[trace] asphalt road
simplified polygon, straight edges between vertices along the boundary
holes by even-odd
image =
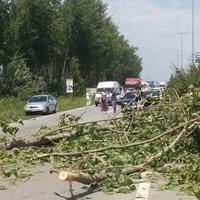
[[[23,125],[21,124],[13,123],[12,126],[20,128],[16,135],[16,138],[28,138],[37,133],[41,127],[53,127],[57,125],[60,117],[62,114],[67,113],[77,116],[80,116],[83,122],[91,121],[95,121],[103,119],[107,119],[111,118],[115,116],[112,110],[112,107],[109,107],[109,110],[107,114],[105,113],[101,113],[100,108],[101,107],[89,106],[88,107],[84,107],[71,110],[63,112],[60,112],[53,114],[46,115],[38,117],[35,117],[31,119],[23,121]],[[5,135],[1,130],[0,132],[0,136],[5,136]],[[118,107],[118,111],[120,111],[120,107]],[[120,116],[120,112],[119,115],[117,116]]]
[[[156,200],[196,200],[196,198],[189,196],[187,196],[180,192],[171,190],[167,191],[161,191],[160,187],[165,181],[162,176],[154,174],[154,181],[153,183],[144,177],[140,180],[136,180],[135,184],[136,186],[136,190],[130,193],[113,193],[107,194],[97,190],[93,190],[89,188],[90,187],[79,183],[73,183],[73,190],[74,196],[72,199],[69,190],[69,186],[67,182],[63,182],[58,179],[57,175],[50,175],[48,166],[38,166],[30,170],[32,174],[30,178],[22,180],[16,183],[8,185],[8,190],[0,190],[0,199],[5,200],[79,200],[77,199],[84,200],[88,199],[95,200]]]
[[[48,166],[42,165],[29,169],[32,175],[31,177],[19,181],[15,184],[8,182],[4,182],[4,180],[0,180],[0,185],[5,184],[9,188],[6,190],[0,190],[0,199],[11,200],[34,200],[38,199],[43,200],[75,200],[79,199],[104,200],[161,200],[196,200],[196,197],[187,196],[177,191],[161,191],[160,186],[166,181],[163,177],[158,174],[154,174],[154,182],[151,182],[143,175],[141,180],[136,181],[136,191],[126,194],[106,194],[100,191],[91,190],[91,189],[83,185],[78,183],[74,183],[73,186],[75,196],[71,198],[68,190],[68,186],[66,183],[62,182],[54,175],[50,175]],[[81,116],[83,121],[94,121],[103,119],[107,119],[115,117],[115,116],[110,106],[110,111],[106,114],[102,114],[99,107],[89,106],[91,107],[76,109],[69,111],[38,117],[34,119],[25,120],[24,125],[12,124],[19,127],[19,132],[17,133],[17,137],[27,138],[32,136],[34,134],[39,130],[41,126],[53,126],[57,125],[59,117],[64,113],[70,113],[77,116]],[[3,134],[1,131],[0,133],[1,137]]]

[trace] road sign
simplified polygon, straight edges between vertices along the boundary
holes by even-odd
[[[71,79],[66,79],[66,93],[73,93],[73,79],[69,78]]]

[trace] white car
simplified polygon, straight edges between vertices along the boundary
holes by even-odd
[[[43,114],[55,113],[57,110],[57,102],[55,98],[53,96],[49,95],[34,95],[36,96],[32,96],[24,107],[24,110],[27,115],[33,113],[45,113]]]
[[[99,103],[100,105],[101,93],[101,92],[105,90],[106,94],[107,92],[108,102],[110,106],[111,104],[111,96],[113,89],[117,89],[115,90],[119,91],[120,86],[118,82],[116,81],[106,81],[102,82],[99,82],[97,86],[95,97],[95,104],[97,107]],[[117,99],[119,100],[118,104],[120,101],[121,100],[119,95],[118,93],[119,98],[118,96]]]

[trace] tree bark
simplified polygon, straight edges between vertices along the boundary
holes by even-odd
[[[26,147],[31,146],[39,146],[53,144],[53,142],[57,142],[65,138],[70,138],[76,135],[76,133],[75,131],[70,133],[69,132],[65,133],[60,133],[52,136],[44,137],[38,137],[27,139],[13,139],[10,143],[3,145],[0,146],[0,149],[9,149],[7,150],[14,148]]]
[[[69,130],[68,132],[62,133],[58,133],[54,135],[50,136],[41,136],[35,137],[28,139],[13,139],[10,143],[2,145],[0,145],[0,149],[5,149],[9,150],[9,149],[25,147],[34,146],[52,145],[55,143],[53,142],[58,142],[63,139],[66,138],[71,138],[76,137],[77,133],[75,130]],[[100,127],[99,126],[98,131],[110,131],[110,128],[108,127]]]
[[[88,185],[96,182],[100,182],[106,179],[107,179],[107,175],[104,173],[97,174],[93,175],[87,174],[89,173],[84,173],[80,171],[75,171],[69,172],[65,171],[61,171],[59,172],[58,173],[58,178],[63,181],[73,181]]]
[[[64,78],[66,77],[64,77],[66,70],[67,58],[68,60],[69,47],[67,47],[66,50],[64,62],[61,74],[61,82],[63,80],[64,82]]]

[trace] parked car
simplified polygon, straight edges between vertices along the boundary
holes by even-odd
[[[24,107],[24,110],[27,115],[33,113],[44,113],[42,114],[56,113],[57,109],[57,102],[55,98],[53,96],[49,95],[36,95],[32,96]]]
[[[141,97],[144,98],[149,98],[153,100],[159,100],[161,95],[161,91],[159,89],[155,88],[151,88],[150,90],[146,90],[141,92]]]
[[[150,106],[153,102],[156,103],[161,97],[161,91],[159,89],[155,88],[151,88],[150,90],[145,90],[141,92],[142,104],[145,106],[143,107],[147,107]]]
[[[160,89],[156,88],[150,90],[151,92],[150,97],[154,100],[159,100],[161,96],[161,92]]]
[[[121,107],[124,108],[124,107],[129,105],[132,106],[133,106],[136,101],[136,97],[133,92],[129,92],[125,93],[121,100]]]

